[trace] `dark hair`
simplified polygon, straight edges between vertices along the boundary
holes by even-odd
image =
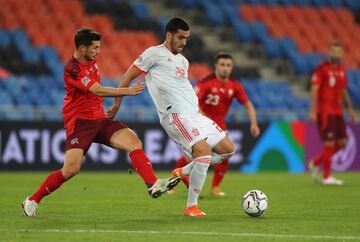
[[[231,54],[224,52],[220,52],[216,55],[215,60],[216,64],[217,63],[219,59],[229,59],[233,60],[233,56],[232,58]]]
[[[76,32],[74,40],[75,40],[75,45],[77,49],[82,45],[85,45],[86,47],[92,44],[92,41],[100,41],[101,39],[101,34],[89,28],[81,28]]]
[[[177,32],[180,28],[180,30],[188,31],[190,28],[186,21],[181,18],[177,17],[173,17],[175,18],[170,19],[166,25],[166,32],[169,32],[173,34]]]

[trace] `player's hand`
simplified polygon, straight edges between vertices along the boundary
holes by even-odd
[[[314,123],[316,123],[317,119],[317,115],[315,111],[310,111],[309,114],[309,120]]]
[[[145,89],[146,85],[145,83],[140,82],[136,82],[135,84],[128,88],[129,90],[128,96],[135,96],[141,93]]]
[[[114,104],[106,110],[105,114],[107,118],[109,118],[114,119],[120,107],[119,105]]]
[[[348,111],[350,118],[351,122],[354,123],[356,122],[356,116],[355,112],[351,109],[348,110]]]
[[[259,136],[260,134],[260,129],[258,125],[256,124],[252,125],[251,124],[250,131],[253,137],[255,137],[255,138]]]

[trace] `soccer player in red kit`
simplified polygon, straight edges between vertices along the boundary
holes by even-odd
[[[330,47],[330,58],[316,68],[312,76],[311,82],[310,107],[309,117],[311,121],[317,124],[320,136],[324,144],[323,148],[319,155],[309,162],[309,169],[315,181],[319,182],[325,185],[342,185],[344,181],[334,178],[331,174],[331,163],[332,157],[337,151],[345,146],[347,141],[346,128],[343,113],[342,102],[345,101],[351,121],[355,122],[355,116],[347,89],[346,71],[344,65],[340,63],[343,55],[343,48],[339,43],[335,42]],[[321,180],[319,174],[319,164],[323,164],[323,177]]]
[[[233,59],[231,55],[227,53],[219,52],[215,59],[215,72],[207,76],[196,84],[195,89],[199,100],[199,104],[201,112],[211,119],[216,122],[219,127],[224,130],[227,130],[225,119],[231,104],[234,98],[244,106],[251,123],[250,128],[251,134],[255,137],[259,137],[260,131],[257,122],[255,109],[248,97],[242,85],[231,77],[232,70],[234,65]],[[210,193],[215,196],[223,196],[226,194],[220,190],[219,186],[228,168],[229,164],[227,159],[219,163],[214,165],[214,173]],[[176,168],[182,167],[188,163],[187,157],[183,156],[178,160]],[[183,177],[183,181],[187,186],[187,179]],[[168,192],[170,194],[175,193],[174,189]]]
[[[107,117],[103,109],[103,97],[113,97],[134,96],[141,93],[145,86],[143,83],[137,83],[128,88],[117,88],[105,87],[100,84],[100,76],[98,67],[96,63],[96,58],[100,51],[100,46],[101,34],[87,28],[83,28],[78,30],[75,36],[75,43],[76,49],[74,55],[66,64],[64,70],[64,75],[66,95],[64,99],[63,112],[64,123],[66,130],[65,159],[62,169],[56,171],[50,174],[44,181],[36,192],[23,201],[24,216],[35,216],[38,205],[43,198],[61,186],[61,184],[73,177],[79,172],[82,164],[83,158],[87,152],[92,142],[103,144],[114,148],[128,152],[132,165],[144,181],[148,188],[148,192],[151,197],[155,198],[172,188],[179,182],[179,177],[171,177],[167,179],[157,179],[152,168],[152,165],[142,149],[142,143],[133,131],[120,122],[115,121]]]

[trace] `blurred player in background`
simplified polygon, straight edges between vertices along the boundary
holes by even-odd
[[[152,165],[142,149],[142,143],[131,129],[127,128],[123,123],[115,121],[106,116],[103,109],[103,97],[111,97],[134,96],[141,93],[146,84],[138,83],[128,88],[117,88],[105,87],[100,84],[100,76],[98,67],[95,60],[100,51],[100,46],[101,34],[87,28],[78,30],[75,36],[75,43],[76,49],[74,55],[66,64],[64,70],[64,77],[66,94],[64,100],[63,113],[64,123],[66,131],[65,158],[63,168],[52,173],[48,176],[35,193],[25,199],[23,203],[24,213],[25,216],[35,216],[36,210],[43,197],[48,195],[61,186],[61,184],[73,177],[79,172],[83,161],[83,157],[87,152],[92,142],[103,144],[114,148],[128,152],[131,160],[131,164],[143,179],[148,188],[149,195],[155,198],[173,187],[179,182],[179,177],[172,177],[168,179],[157,179],[152,168]]]
[[[323,148],[319,155],[309,162],[309,169],[315,181],[319,182],[325,185],[342,185],[344,181],[334,178],[331,174],[331,164],[333,155],[339,150],[346,146],[347,139],[346,130],[346,126],[343,114],[342,102],[344,101],[348,111],[351,121],[354,122],[356,118],[352,106],[347,89],[347,85],[346,70],[343,64],[341,63],[343,55],[343,48],[337,41],[330,45],[330,55],[328,60],[317,67],[314,72],[311,79],[310,108],[309,117],[311,121],[317,124],[320,136],[324,144]],[[320,177],[318,168],[321,163],[323,166],[323,178]]]
[[[225,121],[227,113],[234,98],[245,107],[245,109],[250,121],[250,131],[253,137],[259,137],[260,131],[257,122],[255,109],[248,97],[242,85],[231,77],[232,70],[234,66],[234,62],[232,57],[229,53],[219,52],[215,59],[215,71],[197,83],[195,89],[199,100],[200,110],[202,113],[217,123],[222,130],[228,130]],[[228,168],[229,164],[227,159],[219,163],[214,165],[214,173],[210,193],[215,196],[223,196],[226,194],[220,190],[219,186]],[[185,166],[189,161],[188,157],[184,156],[178,160],[176,168]],[[175,193],[175,188],[167,193],[171,194]],[[182,179],[187,187],[188,185],[186,179]]]
[[[203,187],[210,162],[218,163],[225,159],[230,158],[235,152],[233,143],[229,139],[221,128],[216,123],[199,112],[198,99],[188,79],[188,74],[189,62],[181,53],[190,35],[190,29],[187,23],[183,19],[174,17],[166,24],[166,35],[165,42],[160,45],[151,47],[145,50],[127,71],[120,82],[120,87],[124,87],[128,86],[130,82],[145,71],[145,79],[151,96],[155,104],[160,120],[162,126],[173,141],[180,145],[184,152],[191,158],[192,162],[185,166],[176,170],[176,175],[183,176],[189,176],[190,182],[188,192],[188,198],[184,214],[186,216],[205,216],[207,215],[198,208],[198,197]],[[114,116],[119,109],[121,98],[117,98],[114,104],[109,110],[109,115]]]

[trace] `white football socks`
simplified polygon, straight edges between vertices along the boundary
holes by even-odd
[[[182,167],[182,175],[187,176],[189,176],[194,166],[194,160],[192,161],[186,165],[187,166]]]
[[[203,156],[195,158],[189,165],[193,163],[191,172],[190,173],[190,183],[188,191],[188,196],[187,207],[190,207],[198,203],[198,197],[203,187],[205,181],[208,168],[210,164],[211,159],[211,155],[206,155],[208,156]]]

